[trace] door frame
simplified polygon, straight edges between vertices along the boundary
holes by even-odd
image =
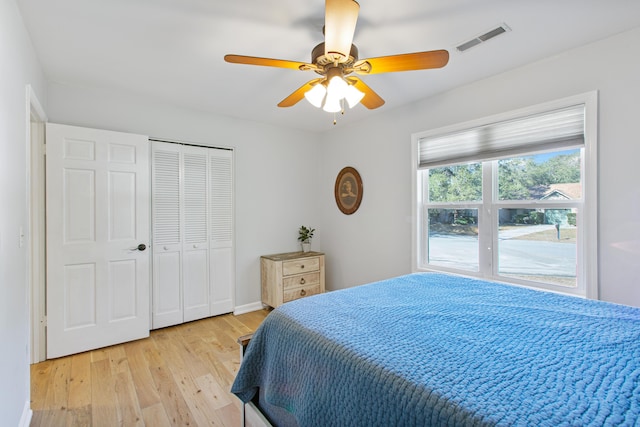
[[[45,148],[45,133],[44,128],[47,121],[47,116],[31,85],[26,85],[26,149],[27,211],[29,215],[29,221],[27,227],[27,275],[29,307],[30,352],[29,356],[32,364],[45,360],[46,356],[45,277],[45,236],[44,232],[45,216],[44,158]]]

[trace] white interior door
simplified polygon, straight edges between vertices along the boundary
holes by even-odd
[[[149,144],[146,136],[52,124],[47,124],[46,182],[47,188],[47,358],[53,358],[149,336],[149,252],[145,247],[149,242]]]

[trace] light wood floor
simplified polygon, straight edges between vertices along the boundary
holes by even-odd
[[[263,310],[238,316],[229,314],[153,331],[149,338],[35,364],[31,368],[31,407],[33,411],[32,426],[240,426],[240,401],[228,392],[239,366],[240,358],[237,337],[255,331],[269,311]]]

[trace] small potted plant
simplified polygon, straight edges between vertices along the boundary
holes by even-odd
[[[303,252],[309,252],[310,250],[311,240],[316,230],[310,227],[302,226],[299,229],[299,235],[298,239],[301,243]]]

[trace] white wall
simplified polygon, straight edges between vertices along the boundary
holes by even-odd
[[[29,326],[27,259],[27,235],[24,246],[19,246],[19,235],[21,226],[26,232],[28,225],[27,198],[27,115],[26,85],[31,84],[41,103],[44,103],[44,78],[19,12],[14,0],[0,0],[0,297],[0,425],[15,426],[28,421],[29,407],[29,358],[28,354]]]
[[[154,100],[95,89],[87,89],[53,83],[48,86],[49,107],[47,111],[50,122],[143,134],[155,138],[235,148],[236,270],[236,307],[260,302],[259,255],[299,250],[297,230],[301,224],[317,225],[320,220],[316,190],[318,186],[318,138],[316,134],[284,129],[170,106]],[[322,248],[323,234],[319,229],[312,246],[318,251]]]
[[[631,47],[640,45],[640,28],[444,93],[408,106],[379,114],[351,126],[337,127],[335,131],[323,136],[322,146],[321,183],[322,230],[331,230],[324,234],[324,249],[327,253],[327,288],[336,289],[410,272],[411,242],[411,134],[594,90],[599,90],[599,286],[601,299],[640,307],[640,192],[638,184],[640,180],[640,137],[636,127],[640,116],[640,58]],[[363,177],[364,195],[360,210],[350,217],[342,215],[335,206],[333,191],[334,181],[338,171],[347,164],[356,167]]]

